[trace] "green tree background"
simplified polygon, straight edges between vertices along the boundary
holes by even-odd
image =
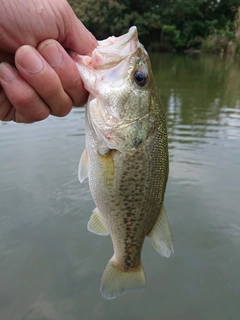
[[[240,19],[240,0],[134,0],[68,0],[76,14],[88,29],[95,35],[97,39],[103,39],[111,35],[117,36],[126,32],[133,25],[137,26],[140,40],[148,49],[158,51],[180,50],[192,48],[215,52],[235,53],[239,51]]]

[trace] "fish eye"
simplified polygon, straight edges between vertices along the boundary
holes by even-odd
[[[142,87],[146,84],[147,80],[147,74],[144,72],[140,70],[139,70],[135,72],[134,77],[135,82],[138,86]]]

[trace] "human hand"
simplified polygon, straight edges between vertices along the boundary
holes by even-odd
[[[89,55],[96,46],[96,40],[77,18],[68,4],[65,0],[39,0],[25,1],[17,0],[13,2],[0,0],[0,63],[0,84],[0,120],[22,122],[28,123],[44,119],[50,114],[58,116],[65,116],[71,109],[73,104],[77,106],[83,105],[86,101],[88,94],[84,88],[76,66],[65,50],[70,49],[84,55]],[[15,53],[15,67],[11,65]]]

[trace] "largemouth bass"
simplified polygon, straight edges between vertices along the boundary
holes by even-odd
[[[110,235],[113,243],[114,254],[108,263],[102,277],[100,290],[104,298],[113,299],[126,292],[142,290],[145,284],[145,276],[141,261],[141,252],[145,236],[149,238],[157,252],[165,257],[169,257],[173,251],[171,233],[163,203],[168,174],[168,148],[166,122],[163,107],[154,81],[149,58],[147,52],[139,42],[136,27],[132,27],[127,34],[119,37],[112,37],[98,42],[99,46],[93,51],[92,56],[82,56],[72,53],[72,57],[76,62],[85,86],[85,88],[90,92],[85,115],[86,147],[79,162],[79,179],[81,183],[88,176],[90,190],[96,206],[88,223],[88,229],[94,233],[101,235]]]

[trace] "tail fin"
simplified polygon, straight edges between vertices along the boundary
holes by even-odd
[[[108,263],[103,273],[102,277],[100,290],[102,295],[105,299],[110,299],[108,300],[114,299],[120,295],[129,292],[138,292],[143,291],[145,284],[145,276],[143,268],[141,263],[137,269],[128,271],[123,271],[120,266],[115,263],[112,258]]]

